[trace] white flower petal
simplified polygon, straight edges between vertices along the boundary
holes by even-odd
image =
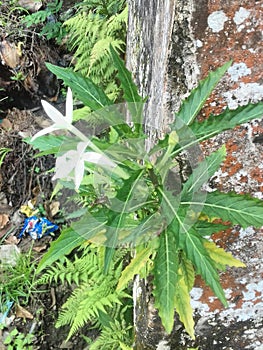
[[[71,124],[72,124],[73,114],[73,99],[72,92],[70,88],[68,88],[66,100],[66,115],[65,117],[68,123]]]
[[[62,178],[60,179],[67,178],[75,168],[76,164],[76,159],[77,159],[75,155],[76,151],[69,151],[64,154],[56,159],[56,164],[55,169],[56,171],[54,176],[53,179]]]
[[[112,168],[116,167],[116,164],[110,160],[110,159],[103,155],[95,152],[86,152],[82,157],[82,159],[87,161],[93,163],[103,166],[111,167]]]
[[[79,188],[84,175],[84,170],[85,170],[84,166],[84,162],[80,160],[79,160],[77,164],[76,163],[75,174],[75,181],[74,179],[75,184],[75,188],[77,189]]]
[[[66,118],[62,115],[63,114],[56,109],[56,108],[46,101],[42,100],[41,102],[44,109],[49,118],[53,120],[53,121],[56,125],[57,126],[62,129],[66,129],[68,128],[68,124]]]
[[[83,154],[88,146],[90,142],[79,142],[77,146],[77,151],[80,156],[83,156]]]
[[[58,130],[58,129],[55,125],[51,125],[53,126],[50,126],[38,132],[31,138],[31,142],[35,140],[37,138],[44,135],[52,132]]]

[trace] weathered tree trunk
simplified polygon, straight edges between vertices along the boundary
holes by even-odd
[[[148,96],[147,110],[145,114],[146,118],[146,124],[150,125],[161,133],[162,130],[170,119],[171,112],[178,109],[182,96],[190,90],[196,83],[198,72],[195,51],[195,45],[192,33],[191,23],[193,10],[193,1],[175,0],[129,0],[129,24],[127,46],[127,66],[134,74],[136,82],[144,96]],[[153,143],[158,135],[152,131],[150,137]]]
[[[177,0],[130,0],[129,5],[129,21],[127,57],[128,68],[133,72],[137,83],[143,96],[148,96],[148,100],[145,115],[145,122],[149,137],[149,145],[154,143],[162,134],[171,118],[172,112],[176,111],[180,105],[181,98],[196,84],[198,73],[195,52],[195,46],[192,34],[191,24],[193,9],[193,1]],[[153,306],[153,301],[150,297],[150,293],[148,283],[138,277],[134,284],[134,320],[136,332],[136,349],[165,349],[166,337],[156,311]]]
[[[166,128],[172,114],[179,108],[181,99],[194,87],[199,79],[215,68],[232,58],[235,64],[233,69],[223,81],[207,105],[205,115],[209,115],[213,106],[214,112],[221,111],[223,106],[231,107],[245,104],[249,101],[256,102],[263,98],[263,74],[262,39],[262,11],[263,1],[225,0],[129,0],[129,24],[127,46],[127,65],[133,74],[142,94],[148,97],[145,120],[149,136],[149,143],[153,144]],[[251,301],[249,319],[246,302],[240,302],[243,294],[254,286],[255,292],[263,294],[261,278],[262,269],[258,270],[262,260],[263,238],[257,237],[257,247],[254,251],[249,248],[255,231],[248,230],[245,237],[238,238],[241,248],[247,253],[242,255],[230,238],[228,245],[237,257],[241,254],[241,258],[249,268],[233,275],[227,271],[222,278],[224,288],[230,293],[228,297],[232,307],[228,311],[223,311],[216,301],[207,303],[211,293],[202,284],[196,285],[195,289],[202,297],[195,295],[194,300],[203,309],[203,314],[199,314],[196,329],[198,336],[197,342],[191,342],[187,337],[178,335],[179,321],[172,335],[168,337],[162,328],[151,297],[150,283],[137,277],[134,284],[134,318],[136,338],[136,349],[182,349],[199,346],[201,350],[222,349],[262,349],[263,307],[259,308],[257,299]],[[241,186],[235,176],[237,169],[235,159],[240,158],[249,183],[249,192],[257,197],[262,190],[262,169],[260,181],[253,175],[254,167],[258,169],[258,152],[253,145],[253,136],[263,131],[258,122],[226,134],[219,137],[219,144],[223,143],[227,144],[228,154],[225,170],[229,175],[221,179],[217,177],[219,190],[247,192],[247,188]],[[254,335],[249,339],[242,336],[247,332]],[[232,322],[224,323],[226,313]]]

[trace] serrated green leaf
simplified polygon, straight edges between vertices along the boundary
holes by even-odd
[[[108,220],[107,224],[109,228],[108,229],[106,235],[106,241],[105,243],[108,248],[106,249],[104,270],[107,271],[109,267],[110,262],[113,255],[113,250],[121,240],[125,238],[124,235],[128,236],[136,226],[137,226],[141,223],[130,218],[130,213],[133,213],[135,209],[133,208],[139,209],[139,207],[143,206],[148,197],[143,194],[141,189],[142,183],[142,178],[144,173],[144,169],[140,169],[139,171],[135,171],[133,175],[129,178],[123,182],[123,186],[117,191],[115,198],[112,198],[112,206],[115,210],[108,210]]]
[[[98,218],[94,218],[90,215],[86,213],[79,221],[75,222],[68,228],[62,231],[58,239],[52,242],[50,247],[47,253],[43,257],[40,262],[38,266],[37,272],[39,272],[47,266],[51,265],[52,263],[68,254],[75,248],[81,244],[85,241],[92,238],[103,230],[106,222],[100,222]]]
[[[224,306],[227,306],[227,303],[224,292],[220,284],[218,274],[216,268],[215,268],[211,259],[203,245],[203,241],[201,237],[197,234],[195,232],[192,227],[189,232],[185,233],[181,238],[182,240],[181,244],[183,244],[184,248],[187,258],[191,260],[195,267],[198,274],[200,274],[205,281],[211,288],[215,294],[220,300]]]
[[[32,143],[31,138],[27,138],[23,140],[30,145],[35,149],[37,149],[41,151],[41,155],[53,154],[58,152],[60,147],[65,141],[66,137],[64,136],[45,135],[35,139]]]
[[[190,202],[186,202],[182,201],[181,204],[182,206],[186,205],[189,206],[190,204],[203,205],[202,212],[210,217],[220,217],[224,221],[230,221],[231,223],[239,225],[245,228],[249,226],[260,227],[263,225],[263,201],[258,199],[234,193],[222,193],[215,191],[217,192],[208,193],[206,199],[206,203]]]
[[[121,60],[119,56],[113,48],[114,47],[110,46],[110,52],[112,56],[114,64],[118,71],[118,78],[119,78],[121,82],[121,86],[124,92],[124,97],[127,102],[134,102],[134,103],[143,101],[142,97],[139,95],[137,86],[134,84],[131,73],[126,67],[124,62]]]
[[[167,333],[171,332],[173,328],[174,320],[175,298],[176,287],[178,278],[177,274],[178,268],[178,253],[174,237],[171,231],[164,230],[160,236],[160,244],[157,255],[154,262],[154,283],[156,287],[154,292],[155,300],[155,305],[159,312],[159,316],[161,317],[162,323]]]
[[[184,325],[185,329],[192,339],[195,339],[194,330],[194,326],[193,311],[191,305],[191,300],[187,283],[187,276],[185,276],[183,270],[179,268],[179,279],[177,283],[175,298],[175,307],[180,319],[180,320]]]
[[[227,229],[231,226],[227,225],[214,223],[200,220],[194,224],[194,228],[198,234],[199,234],[202,236],[209,236],[220,231],[222,231]]]
[[[195,273],[194,268],[192,262],[188,259],[187,258],[184,253],[182,253],[180,263],[180,270],[183,277],[185,283],[188,289],[188,291],[189,293],[192,289],[194,285],[195,277]]]
[[[46,267],[51,265],[54,262],[64,256],[70,253],[74,248],[78,246],[85,241],[85,239],[77,233],[70,228],[67,228],[62,232],[57,240],[52,242],[48,251],[43,257],[40,262],[37,269],[37,273],[38,273]]]
[[[121,290],[125,288],[130,280],[132,280],[135,275],[140,273],[141,269],[144,268],[149,258],[152,253],[152,248],[148,247],[142,250],[138,253],[136,255],[131,261],[125,268],[122,272],[122,273],[117,286],[117,290]]]
[[[108,105],[112,105],[114,103],[109,100],[106,94],[90,79],[81,75],[81,74],[75,72],[69,68],[64,68],[53,65],[49,63],[46,63],[47,68],[60,79],[62,79],[66,85],[70,87],[77,97],[79,99],[83,102],[85,106],[89,107],[93,110],[98,110],[96,109],[102,108]]]
[[[212,115],[207,119],[202,122],[195,121],[190,127],[196,139],[195,142],[198,143],[202,141],[210,138],[226,130],[231,129],[240,124],[245,123],[256,118],[261,118],[263,113],[263,103],[261,102],[255,104],[249,104],[245,106],[241,106],[234,110],[230,110],[227,108],[224,112],[217,116]]]
[[[203,80],[202,80],[194,90],[192,90],[189,96],[183,103],[180,110],[176,115],[176,118],[180,118],[186,125],[190,125],[193,121],[203,106],[209,96],[219,81],[221,79],[232,63],[233,62],[229,61],[221,67],[214,71],[209,73],[209,75]]]
[[[214,152],[209,156],[204,159],[193,171],[186,182],[184,183],[182,193],[182,200],[183,200],[193,193],[199,191],[201,187],[219,168],[221,164],[224,160],[226,155],[226,147],[222,146],[220,149]]]
[[[111,263],[113,259],[115,252],[115,248],[106,246],[105,248],[104,265],[103,270],[104,274],[107,274],[110,268]],[[114,233],[113,235],[115,235]]]
[[[223,249],[217,246],[214,242],[206,241],[205,243],[204,241],[204,246],[208,253],[211,258],[216,262],[220,264],[237,267],[246,267],[246,265],[237,259],[233,257],[231,253],[227,252]]]

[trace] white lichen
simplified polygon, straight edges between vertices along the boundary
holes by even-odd
[[[235,109],[239,106],[243,106],[246,105],[251,102],[252,103],[256,103],[262,100],[263,98],[263,85],[261,85],[257,83],[241,83],[239,88],[224,93],[224,97],[229,109]]]
[[[219,32],[224,29],[224,25],[228,18],[222,10],[218,11],[216,11],[210,14],[207,19],[209,28],[212,29],[213,32]]]
[[[203,46],[203,42],[201,40],[197,39],[196,42],[196,46],[197,48],[201,48]]]
[[[251,69],[247,67],[247,66],[245,63],[241,62],[242,63],[236,63],[234,64],[228,69],[228,73],[230,76],[231,81],[237,82],[241,77],[246,76],[250,74],[251,74]]]
[[[251,12],[246,9],[242,7],[240,7],[238,11],[237,10],[233,19],[236,25],[240,25],[242,23],[249,17],[250,13]]]

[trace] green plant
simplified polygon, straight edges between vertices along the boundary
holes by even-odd
[[[116,69],[112,63],[111,57],[109,51],[110,44],[119,52],[124,52],[125,48],[127,15],[128,16],[126,1],[113,0],[107,1],[102,0],[98,1],[90,0],[82,2],[79,6],[80,8],[76,15],[67,20],[64,24],[68,32],[68,43],[70,50],[74,50],[74,59],[76,62],[74,69],[81,74],[90,78],[103,89],[109,97],[115,100],[119,96],[119,91],[116,80]]]
[[[26,334],[20,333],[16,328],[12,330],[5,339],[4,342],[5,345],[7,345],[7,350],[33,350],[33,348],[32,343],[34,339],[34,335],[32,334]]]
[[[5,157],[8,152],[12,151],[12,149],[8,148],[0,148],[0,169],[2,165]]]
[[[28,11],[24,8],[20,6],[19,5],[17,0],[13,1],[4,1],[0,3],[1,18],[0,19],[0,30],[2,35],[8,36],[8,40],[9,42],[10,38],[15,38],[19,37],[20,39],[25,38],[25,33],[23,33],[23,27],[21,26],[21,22],[26,13],[28,15]]]
[[[14,73],[13,77],[12,75],[10,79],[16,81],[21,81],[25,80],[26,77],[23,72],[19,71],[18,72],[14,72]]]
[[[13,301],[18,304],[26,305],[33,293],[37,291],[35,288],[34,284],[36,277],[36,263],[33,259],[31,251],[28,253],[21,253],[18,258],[16,262],[15,266],[5,264],[1,264],[0,269],[0,295],[1,305],[3,305],[9,301]]]
[[[45,36],[48,40],[52,39],[56,39],[57,43],[61,43],[62,40],[66,33],[63,27],[63,23],[56,19],[61,9],[63,4],[63,0],[56,0],[52,2],[48,2],[44,10],[40,10],[34,13],[26,15],[23,19],[23,23],[28,27],[30,27],[38,25],[42,25],[42,28],[39,33],[41,36]]]
[[[200,275],[223,304],[228,306],[220,281],[218,271],[223,270],[228,266],[244,267],[242,263],[220,248],[207,237],[229,226],[213,222],[216,218],[233,225],[261,227],[263,223],[263,202],[258,199],[233,193],[206,192],[203,187],[224,161],[226,154],[225,145],[205,158],[199,147],[199,143],[212,137],[223,131],[262,115],[262,103],[240,107],[235,110],[226,109],[218,116],[211,115],[207,120],[200,122],[195,119],[211,92],[230,66],[230,62],[210,73],[206,79],[202,80],[183,103],[173,122],[167,135],[147,152],[145,150],[145,141],[147,137],[143,123],[143,98],[139,95],[129,72],[113,48],[110,48],[112,59],[118,71],[118,75],[126,105],[115,106],[103,91],[90,80],[71,70],[48,65],[49,69],[67,84],[82,102],[94,112],[86,117],[87,124],[95,119],[103,124],[99,137],[86,134],[72,125],[72,98],[70,89],[67,98],[66,119],[58,111],[46,103],[43,105],[50,118],[54,121],[54,125],[39,132],[29,142],[42,150],[41,145],[48,139],[50,143],[49,152],[56,154],[57,158],[55,178],[59,181],[60,186],[76,190],[87,210],[65,230],[52,245],[40,263],[38,271],[50,265],[86,241],[93,241],[105,247],[103,271],[107,280],[111,274],[114,255],[125,246],[131,248],[131,260],[124,265],[116,289],[117,293],[123,292],[135,275],[152,276],[155,305],[159,312],[164,327],[169,334],[174,326],[174,315],[175,309],[188,332],[194,339],[194,324],[189,294],[194,284],[195,275]],[[75,306],[78,300],[82,302],[87,288],[78,293],[66,303],[68,309]],[[66,129],[72,136],[66,134],[64,139],[44,135],[57,129]],[[185,173],[184,168],[187,155],[191,166],[191,172]],[[77,327],[88,319],[84,317]],[[48,152],[47,143],[44,152]],[[72,322],[70,318],[63,319]]]
[[[71,259],[64,257],[46,270],[46,272],[38,279],[37,284],[68,284],[75,287],[71,295],[61,309],[56,326],[57,327],[69,324],[70,326],[69,338],[86,323],[101,329],[101,337],[93,343],[91,349],[101,349],[101,342],[107,338],[109,344],[104,343],[104,349],[118,348],[119,344],[128,344],[131,338],[131,315],[129,315],[129,307],[121,307],[126,299],[131,297],[124,291],[117,292],[116,288],[122,269],[122,260],[126,253],[125,251],[116,253],[107,276],[103,273],[103,257],[105,249],[89,244],[84,244]]]

